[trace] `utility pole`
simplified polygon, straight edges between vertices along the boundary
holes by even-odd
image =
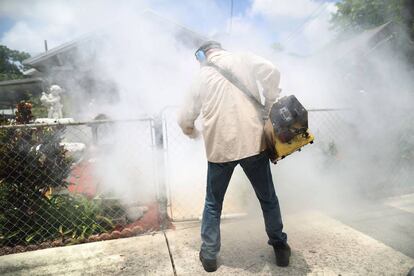
[[[233,32],[232,31],[232,27],[233,11],[233,0],[230,0],[230,18],[229,29],[229,33]]]

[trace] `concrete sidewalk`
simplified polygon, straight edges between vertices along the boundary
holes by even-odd
[[[170,258],[163,233],[158,233],[154,235],[146,235],[137,237],[77,245],[64,247],[54,248],[3,256],[0,257],[0,275],[139,275],[143,274],[160,275],[173,275],[173,270],[171,264]]]
[[[256,274],[267,275],[405,275],[414,264],[413,259],[327,216],[317,212],[307,212],[285,216],[285,225],[293,252],[290,267],[280,268],[275,265],[273,250],[268,246],[263,223],[261,218],[229,221],[222,221],[222,248],[217,275],[239,274],[244,275]],[[200,244],[199,232],[200,228],[199,223],[176,223],[177,229],[167,231],[165,237],[162,232],[138,237],[43,250],[0,257],[0,275],[86,275],[90,274],[103,275],[178,275],[205,275],[198,259],[198,252]]]

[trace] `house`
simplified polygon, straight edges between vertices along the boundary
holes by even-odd
[[[22,92],[27,90],[29,84],[35,85],[29,89],[32,95],[38,95],[52,84],[57,84],[62,87],[65,92],[67,97],[71,98],[75,103],[81,100],[87,104],[92,100],[98,102],[102,101],[111,102],[117,101],[118,97],[117,87],[115,83],[108,79],[102,78],[97,79],[94,73],[97,56],[96,47],[106,38],[105,29],[100,29],[92,33],[86,34],[75,40],[66,43],[23,61],[23,64],[31,68],[23,73],[31,78],[24,81],[12,81],[13,85],[6,83],[3,86],[0,82],[0,101],[4,100],[5,105],[8,108],[15,105],[21,99],[26,98]],[[180,42],[183,46],[193,49],[202,43],[207,38],[177,23],[158,15],[148,9],[140,15],[143,19],[159,26],[161,30],[175,35],[176,40]],[[76,114],[81,107],[75,106],[69,107],[72,113]]]

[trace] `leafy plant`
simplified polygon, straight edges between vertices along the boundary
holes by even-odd
[[[23,61],[31,56],[28,53],[22,52],[16,50],[12,50],[7,47],[3,45],[0,45],[0,81],[3,80],[21,79],[25,77],[22,72],[25,68],[22,64]]]
[[[410,0],[367,0],[363,1],[357,0],[341,0],[336,3],[337,12],[333,14],[332,21],[332,27],[338,31],[339,37],[346,37],[354,32],[359,33],[365,30],[377,27],[388,22],[392,22],[394,26],[393,28],[393,36],[397,39],[393,39],[393,43],[396,51],[403,53],[404,56],[413,66],[414,62],[414,52],[412,46],[414,39],[414,1]]]
[[[65,188],[68,184],[66,180],[70,171],[72,162],[66,155],[66,150],[60,144],[65,130],[64,126],[34,128],[29,126],[21,128],[0,128],[0,245],[14,246],[20,244],[31,244],[58,238],[64,239],[69,238],[82,239],[94,234],[107,231],[113,229],[112,221],[103,214],[101,203],[80,196],[62,195],[50,195],[50,188]],[[33,117],[31,113],[31,105],[26,103],[20,103],[17,108],[16,117],[16,122],[20,124],[30,123]]]
[[[17,209],[8,210],[10,214],[6,218],[15,222],[18,222],[15,227],[8,227],[8,223],[0,225],[0,243],[1,245],[36,244],[45,241],[60,239],[64,242],[69,239],[81,240],[87,238],[91,235],[106,232],[112,230],[114,226],[111,219],[102,215],[102,206],[98,203],[83,196],[61,195],[54,195],[49,198],[42,198],[38,203],[38,210],[32,213],[28,222],[21,221],[21,212]]]

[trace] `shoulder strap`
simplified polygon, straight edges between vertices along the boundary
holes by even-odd
[[[260,108],[263,109],[264,107],[262,103],[255,97],[253,95],[245,85],[236,77],[235,77],[233,73],[220,67],[217,65],[211,62],[207,62],[205,65],[213,68],[217,71],[226,79],[235,86],[242,92],[253,102]]]

